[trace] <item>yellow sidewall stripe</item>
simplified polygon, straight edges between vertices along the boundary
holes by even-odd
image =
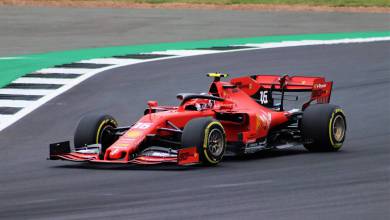
[[[342,113],[344,116],[344,113],[342,109],[338,108],[334,110],[332,114],[331,119],[329,121],[329,139],[333,148],[337,148],[336,149],[341,147],[342,145],[342,143],[335,143],[335,141],[333,139],[333,122],[336,114],[338,113]]]
[[[215,164],[219,162],[218,161],[211,159],[209,155],[208,154],[207,150],[208,142],[208,137],[210,128],[214,125],[218,125],[222,129],[223,135],[225,136],[225,132],[221,123],[217,121],[212,121],[214,122],[209,123],[205,130],[204,136],[203,149],[204,154],[209,163]],[[226,139],[224,136],[224,141],[226,142]],[[224,144],[226,145],[226,143]]]
[[[102,121],[99,126],[97,130],[95,143],[98,144],[99,142],[99,135],[104,125],[109,124],[107,123],[111,123],[115,125],[116,126],[117,126],[117,122],[115,120],[111,119],[106,119]]]

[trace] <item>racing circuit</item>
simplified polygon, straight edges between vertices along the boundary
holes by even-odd
[[[242,50],[226,53],[216,53],[146,62],[110,69],[91,77],[39,107],[19,120],[0,131],[0,219],[246,219],[390,219],[390,193],[389,145],[390,135],[389,99],[390,79],[390,41]],[[334,82],[331,103],[340,105],[345,111],[347,118],[347,137],[342,150],[334,153],[309,153],[302,147],[260,153],[242,158],[226,158],[216,167],[195,167],[155,166],[151,167],[82,165],[69,162],[46,160],[49,152],[49,143],[72,140],[77,123],[83,115],[94,112],[108,113],[116,117],[121,125],[131,124],[142,115],[148,100],[156,100],[162,105],[177,105],[176,93],[185,92],[206,92],[211,81],[205,74],[216,71],[229,73],[233,77],[256,74],[322,75]],[[205,39],[292,34],[324,33],[346,31],[378,31],[389,30],[389,14],[354,13],[274,12],[171,10],[92,9],[0,7],[0,55],[6,57],[48,51],[103,46]]]
[[[166,219],[170,218],[201,219],[259,219],[314,219],[386,219],[389,215],[389,150],[388,146],[389,134],[388,100],[389,94],[390,42],[372,42],[337,45],[307,46],[233,52],[164,60],[127,66],[109,70],[91,78],[52,100],[3,131],[0,141],[2,158],[1,162],[0,218],[63,219],[95,218]],[[135,167],[108,167],[76,165],[71,163],[46,161],[48,143],[70,139],[80,117],[89,112],[105,112],[113,115],[123,124],[131,123],[141,115],[148,100],[157,100],[162,104],[175,104],[177,92],[205,92],[210,81],[204,74],[216,70],[238,76],[256,73],[286,73],[308,75],[323,75],[336,83],[331,102],[343,106],[348,118],[347,139],[341,151],[336,153],[309,153],[302,148],[263,153],[244,158],[228,158],[215,168],[194,167],[190,168],[167,167],[163,166],[143,168]]]

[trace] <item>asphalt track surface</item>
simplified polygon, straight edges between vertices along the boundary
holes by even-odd
[[[389,138],[390,45],[389,41],[342,45],[314,46],[260,50],[199,56],[138,64],[111,70],[97,75],[51,101],[0,133],[0,219],[228,219],[390,219]],[[176,104],[175,95],[180,92],[206,92],[210,79],[203,74],[212,71],[226,71],[235,76],[258,73],[291,73],[309,75],[321,74],[336,82],[332,102],[340,105],[345,109],[348,121],[347,141],[341,151],[336,153],[308,153],[302,148],[260,154],[242,159],[228,158],[217,167],[209,168],[197,167],[184,169],[175,167],[109,167],[77,165],[69,162],[45,160],[50,142],[71,139],[75,127],[81,116],[90,112],[106,112],[116,116],[122,125],[133,122],[141,115],[147,100],[156,99],[162,104]]]
[[[350,13],[289,12],[235,11],[187,10],[151,9],[104,9],[48,8],[13,7],[0,7],[0,56],[10,56],[51,51],[118,45],[172,42],[208,39],[294,34],[369,31],[390,30],[390,14]]]

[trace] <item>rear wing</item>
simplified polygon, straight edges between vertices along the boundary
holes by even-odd
[[[329,103],[330,100],[333,82],[331,81],[326,81],[324,77],[298,76],[291,76],[286,75],[282,76],[274,75],[254,75],[251,76],[235,78],[231,80],[231,84],[236,86],[256,100],[261,104],[269,107],[273,107],[273,103],[272,94],[275,91],[281,92],[281,101],[280,110],[284,110],[283,109],[284,92],[311,92],[311,97],[302,107],[304,110],[311,102],[315,101],[318,103]]]

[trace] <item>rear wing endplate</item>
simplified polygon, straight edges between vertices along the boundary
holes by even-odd
[[[251,76],[235,78],[231,80],[231,84],[233,84],[252,97],[256,99],[259,99],[263,91],[270,91],[271,94],[274,91],[278,91],[283,93],[286,92],[311,92],[311,97],[309,101],[304,104],[303,108],[306,108],[311,102],[316,101],[319,103],[329,103],[330,100],[333,82],[331,81],[326,81],[324,77],[300,76],[291,76],[285,75],[281,76],[277,75],[254,75]]]

